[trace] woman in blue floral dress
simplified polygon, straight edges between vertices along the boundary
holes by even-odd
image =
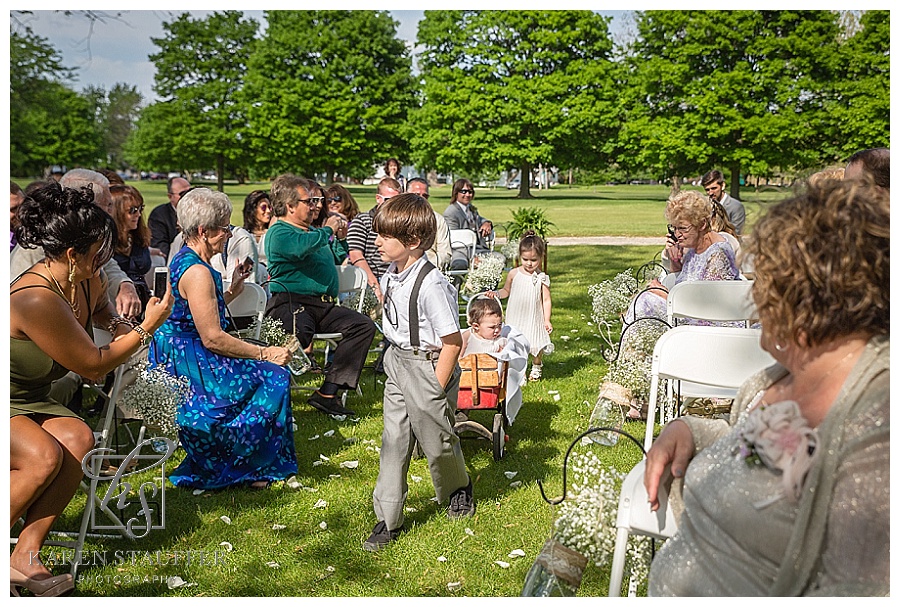
[[[151,367],[161,366],[175,376],[188,378],[191,390],[188,400],[177,412],[180,442],[187,456],[168,478],[175,486],[210,489],[239,485],[261,488],[298,472],[293,438],[289,371],[284,367],[292,353],[285,347],[260,347],[235,338],[224,331],[226,303],[241,293],[246,275],[238,265],[228,291],[223,291],[222,276],[209,265],[210,258],[221,251],[231,234],[229,223],[232,207],[227,195],[200,187],[182,197],[177,210],[179,223],[185,235],[185,245],[173,258],[170,269],[175,305],[168,320],[155,334],[149,357]]]

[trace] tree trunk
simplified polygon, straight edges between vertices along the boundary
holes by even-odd
[[[673,175],[671,183],[671,190],[670,194],[673,195],[680,191],[681,183],[680,177],[677,175]]]
[[[335,168],[332,166],[326,166],[325,168],[326,184],[326,188],[334,183],[334,178]]]
[[[729,167],[731,174],[731,179],[729,195],[733,198],[740,200],[740,171],[741,165],[737,161]]]
[[[216,161],[217,177],[217,187],[219,192],[224,192],[224,179],[225,159],[223,154],[219,154]]]
[[[438,181],[438,177],[436,171],[432,169],[426,171],[426,180],[430,187],[435,187],[439,185]]]
[[[520,185],[519,192],[516,197],[519,199],[530,199],[534,197],[530,193],[531,171],[531,165],[527,162],[523,162],[520,168]]]

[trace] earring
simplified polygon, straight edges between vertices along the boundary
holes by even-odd
[[[776,342],[774,346],[777,351],[782,352],[786,350],[787,348],[786,346],[780,343]]]
[[[75,271],[75,265],[74,263],[70,258],[69,263],[69,268],[68,279],[70,283],[70,284],[74,284]]]

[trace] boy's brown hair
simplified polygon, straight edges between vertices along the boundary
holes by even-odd
[[[502,319],[503,315],[501,305],[497,299],[484,296],[478,296],[469,303],[467,316],[469,325],[480,324],[485,316],[490,315],[497,315]]]
[[[392,198],[380,205],[379,210],[373,221],[372,230],[381,236],[395,238],[407,246],[419,241],[418,249],[425,251],[431,248],[435,240],[437,227],[434,211],[426,200],[417,194],[405,193]]]

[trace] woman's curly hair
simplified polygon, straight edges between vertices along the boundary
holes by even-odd
[[[694,190],[682,190],[669,198],[665,212],[666,220],[671,224],[683,220],[700,229],[704,221],[708,222],[711,218],[713,210],[712,202],[706,197]]]
[[[94,204],[94,194],[90,187],[75,189],[62,187],[53,183],[35,190],[27,196],[17,211],[18,225],[15,229],[17,242],[24,248],[42,248],[49,259],[59,259],[70,247],[83,256],[97,242],[103,243],[97,255],[101,266],[112,257],[117,236],[116,224],[111,216]]]
[[[806,191],[776,205],[755,225],[747,247],[754,259],[755,273],[753,295],[763,325],[776,341],[789,341],[804,347],[812,347],[840,337],[860,332],[871,335],[889,333],[889,298],[890,214],[888,194],[870,183],[825,180],[820,183],[811,183]]]

